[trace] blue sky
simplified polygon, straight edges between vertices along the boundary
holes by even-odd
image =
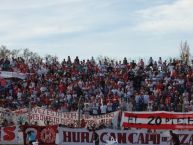
[[[96,57],[100,55],[107,56],[119,59],[125,57],[133,59],[134,58],[146,58],[150,56],[158,57],[161,56],[165,58],[172,56],[177,57],[179,56],[179,47],[181,40],[183,41],[187,40],[190,46],[192,55],[193,53],[193,0],[38,0],[0,0],[0,45],[6,45],[9,49],[29,48],[43,56],[47,54],[56,55],[61,58],[65,58],[69,55],[73,57],[78,56],[81,58],[89,58],[92,56]]]

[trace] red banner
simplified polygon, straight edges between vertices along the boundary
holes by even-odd
[[[193,112],[184,113],[166,112],[124,112],[122,118],[122,126],[125,128],[137,128],[156,129],[181,129],[185,130],[189,129],[193,129]]]
[[[53,125],[55,126],[23,126],[24,138],[24,144],[27,144],[28,140],[27,138],[28,134],[29,131],[30,133],[30,131],[34,133],[36,138],[36,140],[39,144],[44,145],[55,145],[56,136],[57,130],[57,126]]]

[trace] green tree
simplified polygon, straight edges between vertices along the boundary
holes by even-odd
[[[15,57],[19,57],[19,54],[21,50],[19,49],[15,49],[11,50],[11,53],[12,57],[17,58]]]
[[[1,45],[0,50],[0,57],[4,58],[5,57],[9,57],[11,55],[11,51],[10,50],[5,47],[7,46]]]

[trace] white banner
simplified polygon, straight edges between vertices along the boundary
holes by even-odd
[[[0,137],[0,144],[13,144],[11,145],[16,144],[23,144],[23,133],[19,132],[19,127],[17,126],[11,126],[9,127],[1,127],[0,130],[0,134],[1,132]]]
[[[164,133],[149,133],[145,131],[141,130],[132,131],[130,130],[127,131],[115,130],[108,129],[98,130],[97,132],[99,136],[99,144],[102,145],[124,145],[128,144],[133,145],[137,145],[141,144],[146,145],[153,145],[157,144],[166,145],[170,145],[169,139],[170,139],[169,131],[165,131]],[[59,136],[57,142],[57,144],[64,145],[93,145],[93,132],[89,132],[88,130],[84,129],[75,129],[59,128]],[[180,135],[179,136],[179,137],[181,144],[193,145],[193,131],[183,131],[179,132],[174,132]]]
[[[1,106],[0,108],[0,124],[2,124],[3,123],[5,119],[9,122],[13,121],[12,118],[13,114],[10,110],[2,108]]]
[[[49,120],[50,124],[54,125],[56,124],[60,124],[67,125],[72,124],[77,125],[78,121],[78,112],[58,112],[51,110],[41,108],[37,107],[33,108],[31,113],[30,116],[30,122],[37,122],[39,126],[40,125],[45,125],[47,120]],[[94,124],[99,124],[102,122],[109,125],[109,124],[114,123],[114,126],[116,126],[117,122],[118,114],[119,112],[118,111],[114,112],[100,115],[86,115],[84,114],[80,115],[80,119],[82,120],[83,118],[87,124],[91,124],[96,123]]]
[[[170,130],[178,129],[185,130],[189,129],[193,129],[193,112],[188,112],[184,113],[180,112],[169,112],[161,111],[157,111],[155,112],[123,112],[122,117],[122,126],[125,128],[137,128],[156,129],[172,129]]]
[[[14,111],[12,111],[13,122],[18,125],[23,124],[25,124],[25,122],[29,122],[29,119],[28,114],[29,116],[28,110],[30,109],[26,108],[21,108],[23,109],[18,109]]]
[[[0,77],[5,78],[14,78],[25,79],[26,78],[26,74],[24,73],[14,72],[4,71],[0,71]]]

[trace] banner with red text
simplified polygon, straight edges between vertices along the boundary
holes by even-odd
[[[165,131],[161,133],[148,133],[147,131],[141,130],[134,130],[136,131],[128,130],[118,130],[104,129],[102,130],[98,130],[97,132],[99,136],[100,145],[112,144],[117,145],[123,145],[128,144],[133,145],[137,145],[141,144],[146,145],[153,145],[157,144],[166,145],[170,145],[170,141],[169,143],[170,138],[169,131]],[[64,145],[93,145],[93,132],[89,132],[88,130],[84,129],[75,129],[59,128],[59,138],[58,136],[57,144]],[[181,144],[184,144],[193,145],[193,131],[181,131],[177,132],[173,131],[178,134]]]
[[[22,109],[18,109],[14,111],[12,111],[13,122],[18,125],[23,124],[25,124],[25,122],[29,122],[29,116],[28,118],[29,114],[29,109],[27,108],[20,108]]]
[[[33,108],[30,114],[30,121],[31,123],[36,122],[39,124],[37,125],[45,125],[46,123],[46,121],[49,121],[51,125],[60,124],[66,125],[73,124],[76,126],[78,123],[78,112],[59,112],[47,109],[42,109],[44,108],[35,107],[37,108]],[[112,121],[115,125],[114,126],[117,124],[118,113],[120,112],[117,111],[115,112],[99,115],[91,115],[81,114],[80,117],[81,121],[83,118],[87,124],[94,124],[92,123],[99,124],[102,120],[104,124],[111,124]]]
[[[13,144],[11,145],[16,144],[23,144],[23,137],[21,133],[20,131],[19,133],[19,129],[18,126],[12,126],[8,127],[1,127],[0,130],[0,144]]]
[[[122,117],[122,127],[125,128],[137,128],[156,129],[172,129],[172,130],[176,129],[180,129],[185,130],[193,129],[193,112],[182,113],[158,111],[159,112],[123,112]]]

